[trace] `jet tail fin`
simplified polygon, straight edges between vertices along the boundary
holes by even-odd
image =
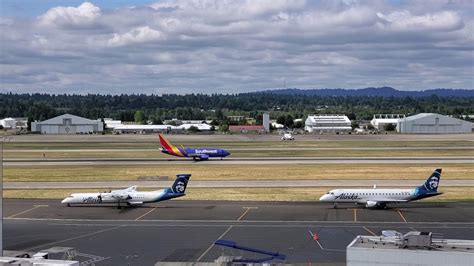
[[[186,188],[190,178],[191,174],[178,174],[176,179],[171,188],[172,192],[177,193],[185,193]]]
[[[181,156],[182,157],[186,155],[184,147],[182,150],[181,150],[169,142],[163,135],[164,134],[159,134],[159,140],[163,150],[167,152],[166,153],[177,156]]]
[[[437,191],[441,177],[441,175],[442,169],[441,168],[434,170],[434,171],[422,185],[418,187],[419,189],[424,190],[428,192],[437,192]]]

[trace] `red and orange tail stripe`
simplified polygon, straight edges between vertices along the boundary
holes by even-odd
[[[167,140],[166,140],[162,134],[159,134],[160,142],[163,148],[165,148],[169,153],[173,155],[178,156],[184,157],[183,153],[177,147],[173,145]]]

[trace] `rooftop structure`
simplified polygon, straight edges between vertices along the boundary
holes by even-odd
[[[423,232],[413,231],[403,234],[393,231],[383,231],[382,236],[357,236],[347,247],[347,266],[369,265],[415,265],[419,266],[426,265],[472,265],[474,261],[474,241],[469,240],[444,239],[430,232]]]

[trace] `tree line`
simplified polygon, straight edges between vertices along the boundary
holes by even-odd
[[[93,94],[83,95],[65,94],[61,95],[41,94],[22,94],[6,93],[0,94],[0,118],[9,117],[26,117],[32,120],[44,120],[61,114],[68,113],[91,119],[96,119],[105,117],[125,121],[131,121],[150,122],[158,124],[165,120],[176,118],[184,120],[201,120],[208,119],[229,123],[226,116],[237,115],[253,118],[259,123],[263,112],[269,112],[272,120],[279,118],[284,124],[293,125],[288,117],[305,119],[308,114],[345,114],[352,120],[371,120],[374,114],[403,114],[410,115],[425,112],[431,112],[460,117],[464,115],[474,114],[474,97],[440,97],[435,95],[428,97],[383,97],[361,96],[325,96],[281,95],[261,92],[259,93],[249,93],[225,95],[221,94],[155,95],[136,94],[128,95],[105,95]]]

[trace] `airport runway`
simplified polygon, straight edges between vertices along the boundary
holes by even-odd
[[[200,161],[196,162],[189,158],[75,158],[53,159],[46,158],[42,159],[4,159],[4,166],[10,166],[66,165],[136,165],[185,164],[201,163],[205,164],[234,165],[271,164],[380,164],[384,163],[397,164],[431,164],[454,163],[474,163],[474,158],[471,156],[459,156],[457,157],[239,157],[224,158],[223,160],[212,158],[206,161]]]
[[[209,262],[214,260],[223,253],[229,255],[233,252],[212,245],[218,239],[236,240],[239,244],[283,253],[288,256],[286,263],[325,263],[329,262],[343,265],[345,261],[345,247],[358,235],[379,235],[382,230],[396,230],[403,233],[411,230],[430,231],[441,234],[445,238],[474,239],[474,206],[471,202],[461,203],[435,203],[417,202],[399,205],[394,208],[383,210],[370,210],[348,205],[333,209],[331,204],[308,203],[226,202],[204,201],[171,201],[134,208],[117,209],[113,206],[85,207],[66,207],[53,200],[4,200],[4,247],[8,250],[18,250],[37,251],[56,246],[75,247],[80,254],[94,255],[104,259],[101,263],[109,265],[127,264],[134,265],[151,265],[158,261],[194,261]],[[319,240],[315,241],[309,232],[318,234]],[[255,258],[255,255],[242,254],[248,257]],[[233,254],[241,255],[234,250]]]
[[[241,181],[231,180],[206,181],[196,180],[191,180],[188,186],[194,188],[248,188],[271,187],[371,187],[375,184],[379,187],[415,187],[420,185],[425,179],[407,180],[396,180],[374,179],[326,180],[282,180],[282,178],[278,180],[245,180]],[[4,189],[88,189],[86,188],[96,189],[100,188],[109,189],[123,188],[136,185],[140,188],[159,188],[172,186],[173,180],[165,181],[138,180],[116,181],[112,181],[64,182],[3,182]],[[466,179],[449,180],[443,179],[441,185],[443,187],[470,187],[474,186],[474,180]]]
[[[364,151],[381,151],[404,150],[474,150],[474,146],[456,147],[438,147],[440,146],[432,147],[295,147],[290,146],[286,147],[220,147],[232,151],[307,151],[349,151],[353,150]],[[67,152],[73,152],[71,153],[82,152],[143,152],[158,151],[158,148],[111,148],[89,149],[76,148],[72,149],[53,149],[55,148],[48,149],[7,149],[4,151],[7,155],[8,152],[23,153],[28,153]]]

